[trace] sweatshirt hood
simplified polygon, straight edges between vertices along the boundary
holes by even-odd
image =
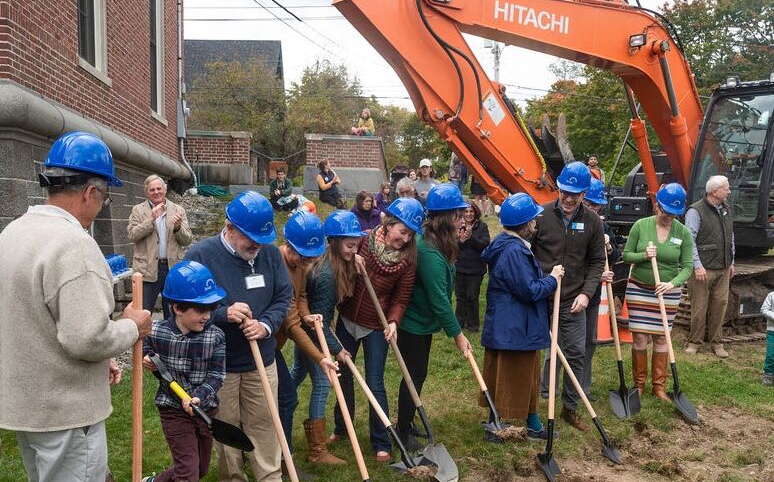
[[[506,248],[516,243],[520,246],[524,247],[523,242],[518,238],[503,232],[496,236],[488,246],[484,250],[481,255],[481,259],[487,263],[491,267],[494,265],[501,254]]]

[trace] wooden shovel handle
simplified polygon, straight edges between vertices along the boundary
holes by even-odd
[[[142,478],[143,434],[143,394],[142,339],[138,338],[133,347],[132,356],[132,482],[140,482]],[[140,273],[134,273],[131,278],[132,290],[132,299],[131,304],[132,308],[139,310],[143,309],[143,275]]]
[[[556,365],[556,356],[558,348],[557,339],[558,341],[558,331],[559,315],[561,296],[561,281],[561,276],[557,281],[557,287],[554,294],[551,331],[551,342],[549,366],[549,387],[548,410],[548,420],[554,420],[555,402]]]
[[[422,402],[397,344],[394,336],[390,343],[392,349],[402,373],[405,382],[414,403],[417,408],[422,407]],[[383,327],[386,331],[388,328],[388,323],[382,309],[370,279],[367,273],[363,273],[362,275],[368,292]]]
[[[362,480],[369,480],[369,475],[364,460],[357,436],[343,393],[337,374],[328,372],[327,375],[334,388],[341,412],[353,450]],[[315,331],[324,356],[329,359],[332,359],[326,339],[323,330],[322,322],[318,318],[314,323]]]
[[[675,359],[667,317],[663,295],[659,294],[658,297],[660,312],[662,321],[662,325],[667,344],[670,363],[675,364]],[[661,282],[658,267],[657,257],[651,258],[651,264],[656,287]],[[651,242],[649,242],[649,248],[655,245]]]
[[[468,351],[465,355],[470,364],[475,377],[479,385],[482,392],[487,391],[487,387],[479,369],[477,362],[474,355],[473,355],[472,351]]]
[[[613,291],[611,283],[604,283],[608,301],[608,309],[611,326],[611,330],[613,335],[617,361],[622,361],[622,354],[620,344],[620,338],[619,336]],[[605,272],[610,270],[607,256],[607,252],[605,255]]]
[[[590,402],[573,371],[560,348],[557,347],[557,356],[561,363],[565,372],[570,378],[576,391],[583,402],[592,419],[597,417],[597,416]]]
[[[249,344],[261,381],[263,391],[271,416],[276,435],[279,442],[288,473],[289,477],[292,482],[298,482],[299,480],[293,460],[284,432],[279,414],[278,409],[263,361],[261,353],[256,340],[250,340]]]

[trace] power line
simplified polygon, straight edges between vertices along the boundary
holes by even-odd
[[[333,40],[316,29],[310,25],[308,25],[310,29],[325,39],[338,48],[343,49],[343,47]],[[284,10],[286,12],[291,15],[297,20],[302,23],[306,23],[301,18],[296,15],[287,8],[281,4],[278,0],[272,0],[273,3]],[[342,18],[344,16],[339,16]]]
[[[192,9],[201,10],[244,10],[257,9],[257,7],[251,6],[244,6],[240,7],[234,6],[226,6],[222,7],[216,6],[186,6],[185,9],[188,10]],[[336,8],[332,5],[294,5],[293,8]],[[269,6],[265,8],[272,9],[279,9],[284,7]]]
[[[253,0],[255,3],[268,12],[274,17],[276,18],[289,28],[322,50],[335,57],[342,59],[338,55],[319,44],[295,28],[290,24],[283,19],[276,15],[273,11],[268,9],[262,4],[257,0]]]
[[[345,20],[345,17],[341,16],[328,16],[306,17],[300,18],[293,16],[295,17],[280,17],[272,18],[264,17],[242,18],[184,18],[185,21],[206,22],[243,22],[266,21],[278,21],[292,20],[295,18],[300,20],[319,21],[325,21],[329,20],[338,21]],[[321,36],[325,37],[324,35],[320,34]]]

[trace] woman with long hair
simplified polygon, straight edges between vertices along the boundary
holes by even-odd
[[[364,262],[365,274],[370,278],[380,306],[388,321],[388,327],[385,331],[361,275],[358,279],[352,293],[340,306],[340,317],[335,331],[346,350],[355,358],[362,344],[365,358],[365,380],[385,413],[389,413],[386,392],[384,385],[384,372],[389,340],[396,336],[397,327],[401,322],[414,286],[417,253],[416,249],[415,232],[421,232],[424,216],[423,208],[416,199],[401,198],[394,201],[387,209],[387,215],[381,224],[360,240],[358,251]],[[370,440],[377,461],[386,462],[390,460],[391,441],[388,433],[372,408],[369,413]],[[341,384],[350,413],[354,414],[354,390],[352,373],[342,369]],[[335,441],[346,437],[346,428],[338,407],[335,413],[335,429],[330,441]]]
[[[471,348],[454,314],[451,298],[454,287],[454,265],[459,253],[459,232],[464,222],[464,211],[470,205],[465,202],[458,187],[450,183],[434,185],[428,192],[426,205],[427,217],[423,226],[424,233],[417,241],[417,262],[416,279],[413,292],[398,333],[398,344],[416,388],[420,393],[427,374],[430,351],[433,334],[442,330],[450,337],[454,338],[457,348],[465,355]],[[400,386],[399,399],[398,430],[403,441],[413,448],[417,446],[414,434],[413,422],[416,408],[404,379]]]
[[[331,330],[335,308],[343,299],[352,295],[357,277],[356,254],[360,239],[364,234],[357,219],[352,212],[338,210],[329,215],[323,226],[324,234],[328,240],[328,246],[323,256],[317,259],[307,276],[306,287],[306,297],[310,312],[321,315],[323,328],[330,351],[341,362],[350,355],[332,335]],[[296,346],[294,364],[291,374],[296,390],[308,373],[312,383],[312,388],[309,403],[309,418],[303,423],[309,449],[308,461],[312,463],[333,464],[345,463],[326,450],[325,414],[330,383],[322,367]],[[313,327],[305,326],[311,338],[317,340]]]
[[[381,215],[381,213],[386,213],[387,208],[391,202],[392,198],[391,191],[391,186],[389,182],[383,182],[380,187],[379,192],[374,196],[375,206]]]
[[[333,206],[338,209],[343,209],[345,206],[340,192],[338,186],[341,182],[339,176],[332,170],[329,159],[318,162],[318,168],[319,172],[316,178],[319,190],[319,197],[320,201]]]
[[[658,398],[670,402],[665,390],[667,374],[668,351],[660,314],[658,295],[663,295],[669,329],[677,312],[682,290],[681,285],[686,282],[693,272],[692,252],[693,240],[687,227],[675,219],[686,211],[686,191],[679,183],[671,183],[661,187],[656,195],[655,215],[638,220],[632,227],[623,254],[623,261],[633,265],[626,289],[626,300],[629,312],[629,329],[633,334],[632,361],[634,385],[642,394],[648,373],[647,348],[649,338],[653,338],[652,371],[652,394]],[[655,283],[651,258],[657,258],[660,283]]]
[[[375,200],[373,195],[369,191],[362,190],[356,195],[355,204],[351,210],[352,213],[355,214],[363,230],[369,231],[378,226],[381,222],[381,218],[379,210],[375,206]]]
[[[490,236],[487,224],[480,220],[481,212],[475,204],[471,204],[464,212],[464,223],[459,234],[459,244],[460,252],[455,266],[456,270],[455,290],[456,298],[456,315],[463,328],[474,332],[479,331],[480,318],[479,309],[479,301],[480,289],[483,278],[487,271],[487,266],[481,257],[482,251],[489,245]]]

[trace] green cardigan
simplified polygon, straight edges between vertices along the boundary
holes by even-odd
[[[656,223],[656,216],[651,216],[637,221],[631,229],[624,249],[623,258],[624,263],[633,264],[632,277],[639,282],[651,285],[655,283],[652,270],[651,261],[646,257],[645,250],[651,241],[657,248],[657,256],[659,275],[662,282],[670,282],[676,287],[680,286],[688,280],[693,272],[692,254],[693,250],[693,240],[688,229],[677,220],[673,220],[671,229],[665,243],[660,243],[657,238]]]
[[[455,270],[454,264],[450,263],[438,249],[425,243],[423,237],[417,235],[417,260],[416,279],[411,299],[400,325],[400,329],[416,335],[426,335],[435,333],[443,329],[449,337],[453,337],[461,333],[461,328],[453,310],[451,300],[454,288]]]

